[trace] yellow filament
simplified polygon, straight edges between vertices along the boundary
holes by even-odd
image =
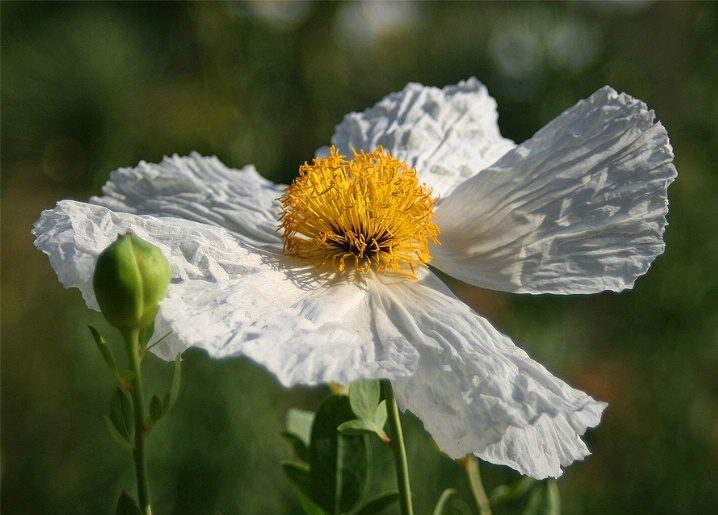
[[[329,263],[336,270],[341,272],[352,265],[357,272],[368,272],[373,268],[379,272],[395,271],[416,278],[415,265],[425,265],[430,259],[428,241],[438,243],[439,228],[431,222],[435,203],[430,189],[419,183],[415,172],[380,147],[370,153],[355,153],[349,161],[332,146],[330,156],[301,165],[299,177],[286,189],[280,200],[282,207],[279,227],[283,232],[285,253],[319,266]]]

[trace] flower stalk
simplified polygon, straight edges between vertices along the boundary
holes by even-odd
[[[133,455],[136,473],[138,498],[140,509],[143,515],[152,515],[146,466],[146,452],[145,452],[147,432],[145,421],[144,395],[141,372],[141,361],[139,345],[140,328],[130,328],[121,330],[127,351],[130,368],[133,374],[130,386],[135,424]]]
[[[401,515],[413,515],[413,505],[412,501],[407,458],[399,414],[392,386],[389,380],[382,380],[392,441],[392,448],[397,476],[397,481],[400,498]]]
[[[483,484],[480,473],[478,459],[473,455],[468,455],[460,461],[463,468],[465,469],[472,493],[478,508],[480,515],[492,515],[491,504]]]

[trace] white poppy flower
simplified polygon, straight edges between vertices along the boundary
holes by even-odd
[[[475,78],[443,89],[411,84],[364,112],[350,114],[338,126],[332,142],[347,159],[323,149],[289,190],[263,179],[252,166],[232,171],[215,158],[194,154],[115,171],[99,196],[86,203],[62,200],[35,223],[36,244],[49,258],[63,285],[80,289],[89,307],[98,308],[91,286],[95,257],[121,233],[130,230],[161,248],[168,258],[174,278],[158,315],[158,335],[171,330],[172,335],[154,350],[166,360],[190,346],[203,348],[213,357],[247,356],[269,369],[284,386],[380,378],[391,379],[400,408],[416,413],[440,447],[454,459],[470,453],[537,478],[560,476],[563,467],[590,454],[580,436],[599,422],[604,405],[556,378],[452,294],[426,264],[473,285],[512,292],[578,294],[628,289],[664,249],[662,237],[667,209],[666,188],[676,175],[667,133],[643,102],[605,87],[562,114],[520,146],[499,135],[495,102]],[[379,145],[391,153],[373,153]]]

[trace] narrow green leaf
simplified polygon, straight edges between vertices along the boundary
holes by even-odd
[[[116,365],[116,361],[112,352],[105,340],[94,327],[88,325],[88,327],[99,350],[103,358],[111,373],[119,380],[120,375],[119,374]]]
[[[123,490],[119,498],[116,506],[115,515],[143,515],[140,509],[132,497],[126,492],[128,491]]]
[[[110,421],[120,435],[132,445],[134,429],[134,424],[133,411],[131,401],[127,393],[122,388],[117,387],[112,397],[110,405]]]
[[[354,418],[348,397],[331,395],[322,402],[315,417],[311,435],[309,463],[312,471],[312,500],[331,515],[348,512],[361,500],[368,484],[369,455],[365,436],[351,436],[340,434],[337,429],[342,423]]]
[[[361,380],[350,383],[349,394],[351,408],[356,417],[360,419],[373,419],[377,406],[380,401],[381,392],[379,380]]]
[[[165,414],[169,413],[175,404],[178,396],[180,386],[181,372],[181,355],[179,352],[175,359],[174,367],[171,385],[168,397],[165,402],[164,411]]]
[[[290,481],[299,492],[303,492],[307,495],[311,495],[312,485],[311,473],[310,466],[306,463],[293,462],[289,461],[286,461],[281,464],[284,471]]]
[[[150,420],[155,423],[159,421],[163,417],[164,413],[165,415],[163,402],[157,394],[154,394],[151,399],[150,404],[149,413],[150,411]]]
[[[400,495],[398,491],[388,491],[369,501],[351,515],[373,515],[378,513],[400,500]]]
[[[293,434],[285,431],[280,434],[292,447],[298,459],[304,462],[309,462],[309,451],[307,446],[300,438]]]
[[[314,422],[315,414],[314,412],[293,408],[291,408],[287,411],[286,420],[287,432],[297,437],[308,447],[310,444],[312,426]]]
[[[446,488],[442,493],[437,502],[433,511],[432,510],[432,515],[443,515],[445,506],[451,496],[457,493],[457,490],[452,488]]]
[[[561,508],[560,495],[557,484],[555,480],[551,480],[537,484],[532,490],[522,515],[561,515]]]
[[[111,436],[124,448],[128,450],[133,450],[133,443],[129,441],[123,436],[119,433],[112,422],[109,417],[105,415],[104,418]]]
[[[169,336],[173,333],[172,332],[171,330],[152,343],[148,345],[146,349],[145,350],[147,351],[154,347],[163,341]]]
[[[307,495],[299,491],[297,491],[298,496],[302,507],[306,515],[330,515],[321,508]]]

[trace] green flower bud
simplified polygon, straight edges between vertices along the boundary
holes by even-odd
[[[103,315],[111,325],[121,328],[143,328],[153,323],[158,310],[158,304],[165,297],[170,280],[170,265],[160,249],[135,235],[129,232],[118,236],[117,240],[108,247],[98,256],[93,279],[94,292]]]

